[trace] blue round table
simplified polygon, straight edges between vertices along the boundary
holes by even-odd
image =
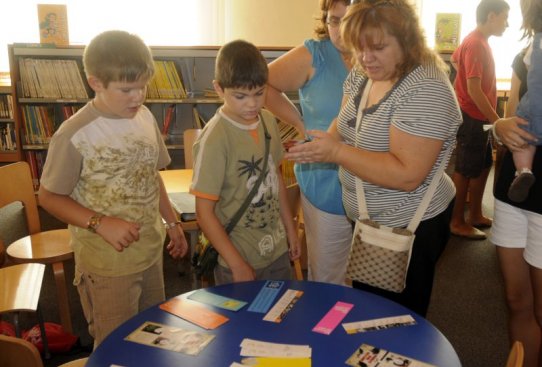
[[[443,334],[424,318],[396,303],[369,293],[347,287],[309,281],[286,281],[276,299],[277,301],[288,288],[305,292],[280,324],[261,320],[265,314],[246,311],[264,284],[262,280],[211,287],[205,290],[219,295],[249,302],[241,310],[234,312],[204,304],[200,305],[230,318],[228,322],[213,330],[206,330],[160,309],[157,305],[140,313],[123,324],[107,337],[104,341],[91,355],[86,366],[109,366],[113,364],[130,367],[167,366],[210,367],[230,366],[232,362],[241,362],[240,345],[244,337],[261,341],[288,344],[309,345],[312,349],[312,367],[346,366],[345,361],[364,343],[441,367],[460,367],[461,363],[452,346]],[[123,340],[146,321],[150,321],[216,335],[215,339],[197,356],[191,356]],[[338,301],[355,304],[341,323],[353,322],[411,314],[417,324],[348,335],[340,323],[329,336],[311,331],[314,327]],[[191,292],[181,295],[186,298]]]

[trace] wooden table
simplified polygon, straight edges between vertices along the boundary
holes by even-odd
[[[177,169],[175,170],[168,170],[160,171],[160,174],[164,183],[167,193],[180,192],[188,192],[192,181],[193,169]],[[186,231],[194,231],[199,229],[197,221],[187,221],[183,222],[183,229]]]

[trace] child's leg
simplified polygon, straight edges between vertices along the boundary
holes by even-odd
[[[535,180],[535,178],[532,172],[532,164],[534,155],[536,151],[536,146],[528,145],[525,149],[513,153],[513,158],[516,169],[516,177],[510,186],[508,193],[508,196],[511,201],[518,202],[523,202],[527,198],[531,187]]]

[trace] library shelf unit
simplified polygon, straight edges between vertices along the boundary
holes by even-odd
[[[0,85],[0,164],[12,163],[22,159],[20,140],[13,114],[13,102],[12,89],[10,85]]]
[[[13,93],[14,123],[21,142],[18,159],[28,160],[33,172],[36,186],[39,184],[39,178],[46,154],[50,137],[63,121],[92,98],[92,92],[85,79],[82,66],[83,46],[53,47],[49,45],[29,44],[14,44],[8,46],[10,65],[10,73]],[[197,46],[193,47],[175,46],[150,46],[156,65],[155,77],[149,85],[145,105],[151,110],[163,135],[172,159],[171,168],[182,168],[184,164],[183,145],[183,133],[186,129],[202,127],[213,115],[222,102],[212,91],[212,81],[214,77],[214,65],[219,46]],[[289,48],[277,47],[260,47],[266,60],[271,61],[286,52]],[[79,80],[84,85],[78,87]]]

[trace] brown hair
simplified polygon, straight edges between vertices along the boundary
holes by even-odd
[[[520,4],[523,17],[522,29],[524,30],[523,38],[533,37],[534,33],[542,32],[542,0],[521,0]]]
[[[414,8],[405,0],[366,0],[350,6],[341,24],[341,36],[346,47],[351,50],[354,55],[362,51],[360,42],[364,40],[365,45],[370,48],[375,47],[379,40],[375,38],[375,32],[366,33],[367,29],[376,30],[377,38],[379,31],[382,36],[386,33],[396,38],[403,52],[404,58],[403,62],[397,66],[397,71],[395,77],[401,78],[418,66],[434,64],[443,71],[449,70],[443,60],[434,52],[428,48]]]
[[[341,3],[346,6],[350,6],[350,0],[320,0],[319,3],[320,11],[320,15],[316,19],[318,23],[315,28],[314,32],[317,39],[321,40],[329,38],[329,34],[327,24],[327,18],[329,10],[337,3]]]
[[[251,89],[263,86],[267,83],[268,77],[268,70],[267,63],[265,59],[258,48],[251,43],[243,40],[234,40],[222,46],[219,51],[215,63],[215,79],[222,89],[231,88],[246,88]]]
[[[137,36],[124,31],[116,30],[111,30],[102,33],[93,38],[84,50],[83,59],[84,69],[87,77],[91,75],[99,79],[103,84],[106,89],[110,82],[134,82],[142,78],[146,78],[150,80],[154,74],[154,64],[151,52],[148,46]]]

